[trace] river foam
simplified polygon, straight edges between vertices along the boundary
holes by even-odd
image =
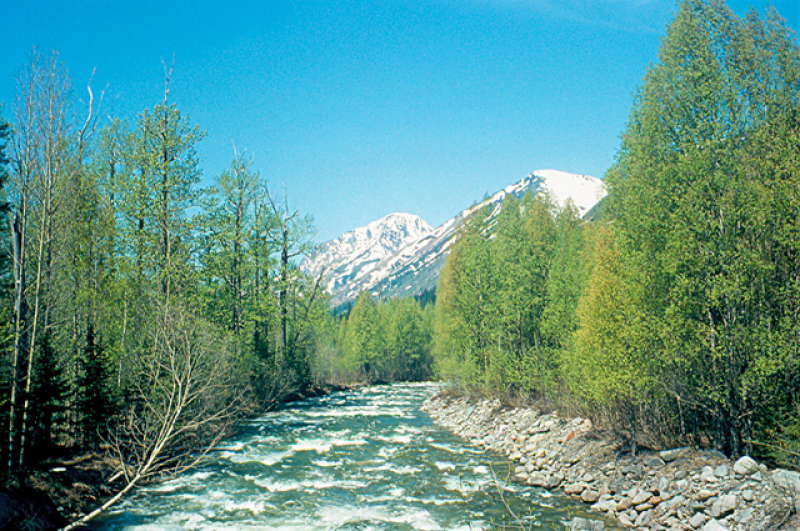
[[[490,520],[501,521],[508,513],[503,503],[496,497],[497,489],[503,489],[506,500],[518,511],[530,511],[531,503],[554,504],[541,490],[525,486],[511,487],[494,478],[493,469],[502,477],[508,471],[501,456],[479,452],[434,425],[428,416],[418,410],[421,403],[437,389],[431,385],[394,385],[350,391],[290,405],[286,409],[251,420],[238,438],[226,441],[202,468],[168,482],[143,489],[101,519],[96,528],[106,531],[194,529],[198,530],[257,529],[304,531],[397,531],[481,530]],[[559,528],[565,510],[558,507],[541,514],[541,521]]]

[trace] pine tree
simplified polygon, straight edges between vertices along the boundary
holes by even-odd
[[[107,357],[102,346],[98,342],[92,326],[87,331],[84,353],[81,363],[81,372],[78,382],[78,396],[77,407],[79,414],[83,446],[91,451],[97,449],[115,409],[114,404],[114,396],[111,390],[110,377],[110,371]]]
[[[51,343],[50,334],[46,333],[42,338],[39,360],[32,385],[34,398],[32,409],[34,413],[32,425],[34,434],[32,442],[34,460],[46,457],[52,454],[59,427],[63,430],[66,424],[66,415],[68,411],[68,400],[71,394],[69,382],[62,367],[59,362],[59,358]]]

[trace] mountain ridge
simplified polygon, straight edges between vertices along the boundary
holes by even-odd
[[[323,284],[331,296],[331,307],[337,307],[354,300],[365,289],[382,298],[413,296],[435,287],[444,262],[455,239],[461,222],[476,211],[492,203],[492,214],[497,213],[504,198],[510,194],[519,199],[529,191],[535,194],[549,194],[559,208],[570,198],[583,218],[606,194],[604,182],[594,177],[547,169],[533,172],[518,182],[507,186],[486,199],[463,210],[434,229],[418,216],[404,213],[392,213],[363,227],[359,227],[321,245],[316,253],[305,258],[299,266],[302,271],[315,277],[325,270]]]

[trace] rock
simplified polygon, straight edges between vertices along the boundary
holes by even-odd
[[[591,510],[598,511],[606,512],[614,508],[615,504],[612,499],[608,499],[604,500],[602,499],[591,506]]]
[[[800,494],[800,473],[777,468],[772,474],[772,479],[781,486],[788,489],[794,489],[794,491]]]
[[[712,497],[716,496],[716,492],[704,489],[696,492],[695,498],[697,501],[704,502]]]
[[[703,528],[703,531],[728,531],[728,528],[715,519],[712,519],[707,522]]]
[[[726,465],[719,465],[721,466],[717,466],[714,470],[714,475],[719,478],[724,478],[728,476],[729,472],[729,467]]]
[[[527,484],[534,486],[544,487],[547,482],[550,479],[549,475],[544,475],[535,473],[528,476]]]
[[[741,492],[742,499],[746,502],[750,502],[754,501],[755,498],[754,493],[752,489],[746,489]]]
[[[663,499],[661,496],[654,496],[646,503],[648,503],[655,507],[662,503]]]
[[[622,513],[618,514],[617,519],[622,525],[628,527],[632,527],[633,523],[629,518],[626,513]]]
[[[755,460],[748,456],[742,456],[734,465],[734,472],[742,476],[751,476],[756,473],[760,471],[758,464]]]
[[[665,461],[661,458],[657,456],[649,457],[646,461],[646,465],[651,468],[659,468],[665,465]]]
[[[569,484],[564,487],[565,493],[569,495],[580,495],[586,487],[586,485],[582,483],[572,483],[574,484]]]
[[[605,526],[604,522],[596,520],[592,520],[585,518],[579,517],[575,517],[571,522],[570,527],[570,531],[603,531]]]
[[[714,469],[710,466],[705,466],[702,471],[699,479],[702,482],[716,482],[717,478],[714,474]]]
[[[661,451],[659,454],[660,458],[667,463],[675,460],[687,454],[689,449],[684,447],[683,448],[679,448]]]
[[[644,503],[648,501],[652,497],[652,493],[647,491],[640,491],[632,500],[632,505],[639,505]]]
[[[692,527],[696,529],[703,525],[707,518],[705,514],[701,512],[695,514],[691,519],[690,517],[689,523]]]
[[[616,511],[618,512],[627,511],[632,505],[631,500],[628,498],[624,498],[618,502],[616,507]]]
[[[582,492],[581,496],[581,500],[587,503],[594,503],[598,500],[600,496],[598,492],[587,488]]]
[[[743,524],[748,522],[753,518],[754,508],[752,507],[748,507],[741,512],[738,518],[738,521]]]
[[[732,494],[728,494],[720,497],[712,506],[712,515],[716,518],[724,517],[732,513],[738,505],[738,500],[736,496]]]
[[[543,486],[548,489],[554,489],[560,486],[563,478],[558,473],[549,477]]]
[[[667,502],[664,503],[666,503],[668,507],[673,508],[681,506],[685,504],[686,500],[685,496],[679,495],[672,498]]]
[[[638,515],[634,523],[636,527],[646,526],[651,523],[652,518],[653,510],[646,510]]]

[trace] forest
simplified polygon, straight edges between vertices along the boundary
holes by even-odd
[[[165,68],[164,95],[131,122],[121,119],[101,121],[102,98],[88,87],[88,103],[81,104],[57,52],[33,51],[17,78],[17,91],[10,122],[3,120],[0,135],[4,223],[0,225],[5,252],[0,255],[2,361],[0,365],[2,460],[6,486],[21,487],[59,460],[88,454],[112,469],[113,502],[138,485],[180,473],[198,464],[241,420],[292,399],[324,391],[329,384],[354,384],[430,377],[428,351],[432,313],[412,298],[380,306],[357,304],[348,320],[333,316],[317,279],[299,273],[295,259],[313,248],[313,219],[291,208],[287,193],[278,197],[254,169],[247,154],[234,152],[229,168],[202,187],[203,173],[195,150],[205,133],[170,101],[170,70]]]
[[[731,456],[753,454],[796,469],[800,462],[800,185],[800,55],[795,36],[775,11],[738,17],[719,0],[684,0],[667,30],[657,62],[647,71],[634,103],[615,163],[604,178],[610,193],[599,216],[584,220],[570,203],[559,207],[546,197],[507,198],[498,214],[479,211],[464,223],[439,279],[435,298],[377,301],[365,291],[344,314],[331,313],[320,279],[302,275],[295,260],[313,249],[313,218],[292,208],[288,193],[276,194],[245,152],[233,152],[228,170],[204,178],[196,150],[204,131],[170,101],[170,70],[165,68],[164,92],[133,119],[101,119],[102,98],[88,89],[89,100],[82,103],[57,52],[33,51],[17,78],[17,97],[0,121],[0,175],[3,189],[0,267],[0,427],[5,484],[24,484],[32,472],[56,459],[87,453],[100,456],[113,468],[111,504],[136,486],[191,469],[245,418],[328,386],[440,378],[456,390],[582,414],[628,441],[631,448],[694,445],[719,449]]]
[[[649,69],[637,94],[614,166],[605,175],[609,193],[598,220],[581,220],[570,205],[557,209],[544,198],[527,197],[519,204],[509,199],[496,220],[486,213],[467,224],[439,279],[432,348],[438,375],[476,393],[533,399],[563,411],[581,412],[636,446],[662,447],[689,445],[718,449],[730,456],[757,455],[789,467],[800,465],[800,418],[798,350],[800,343],[800,186],[800,57],[795,36],[773,9],[762,21],[755,12],[739,19],[720,1],[683,1],[663,40],[658,63]]]

